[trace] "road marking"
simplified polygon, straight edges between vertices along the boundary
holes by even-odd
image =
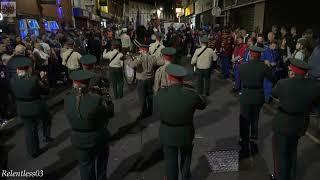
[[[206,138],[199,134],[196,134],[195,137],[197,139],[206,139]]]
[[[311,134],[307,131],[306,134],[306,136],[310,138],[314,143],[315,141],[315,143],[320,145],[320,140]]]
[[[0,127],[0,131],[3,130],[8,129],[6,128],[10,127],[10,124],[12,124],[16,118],[17,117],[14,117],[12,118],[8,120],[7,120],[6,124]]]

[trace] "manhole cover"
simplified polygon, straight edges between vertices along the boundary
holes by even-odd
[[[239,164],[238,157],[239,159],[238,151],[234,150],[230,151],[210,151],[206,153],[207,158],[210,165],[213,173],[230,172],[237,172],[239,169]]]

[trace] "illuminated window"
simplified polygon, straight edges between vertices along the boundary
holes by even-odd
[[[185,11],[185,16],[189,16],[191,13],[191,12],[189,8],[186,8]]]
[[[108,13],[108,6],[101,6],[101,12]]]

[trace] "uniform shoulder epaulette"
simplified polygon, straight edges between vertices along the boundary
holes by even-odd
[[[196,93],[198,91],[194,88],[196,87],[191,86],[193,85],[187,84],[183,84],[183,88],[185,89]]]

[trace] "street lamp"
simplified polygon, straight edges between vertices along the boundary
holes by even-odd
[[[160,7],[160,11],[163,11],[163,9],[164,8]]]

